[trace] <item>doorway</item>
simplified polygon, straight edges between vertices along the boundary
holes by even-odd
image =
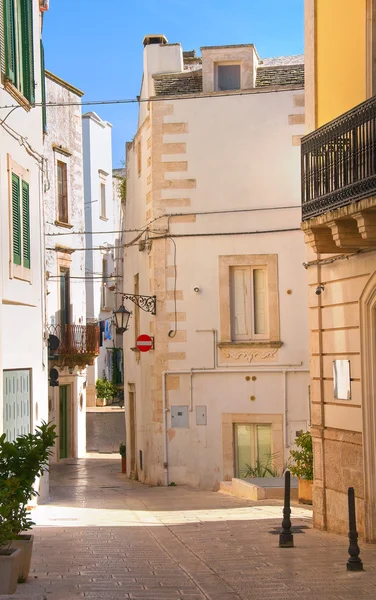
[[[71,432],[69,425],[70,421],[70,385],[61,385],[59,388],[59,459],[70,458],[71,456],[70,450]]]
[[[136,473],[136,425],[135,402],[135,388],[134,384],[128,384],[129,389],[128,390],[129,419],[129,438],[128,436],[130,447],[129,446],[130,455],[130,472],[133,477]]]
[[[246,478],[249,467],[257,471],[257,467],[271,461],[272,450],[271,433],[271,424],[234,424],[235,450],[235,477],[240,478]]]

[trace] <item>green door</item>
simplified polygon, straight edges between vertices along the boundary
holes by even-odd
[[[68,458],[68,385],[63,385],[59,387],[59,439],[60,459]]]

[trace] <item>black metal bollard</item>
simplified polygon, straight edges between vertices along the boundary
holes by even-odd
[[[363,571],[363,564],[361,559],[359,558],[360,550],[358,543],[358,533],[356,527],[355,495],[353,487],[348,487],[348,500],[349,522],[349,531],[348,535],[349,541],[349,547],[348,552],[350,556],[347,562],[347,570],[352,571]]]
[[[291,521],[290,517],[291,513],[290,502],[290,471],[286,470],[285,475],[284,505],[283,512],[282,530],[279,537],[279,547],[285,548],[294,546],[294,542],[293,535],[291,532]]]

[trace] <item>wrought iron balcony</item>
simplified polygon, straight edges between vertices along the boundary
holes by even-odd
[[[57,340],[54,340],[58,345],[56,349],[49,348],[49,359],[55,364],[62,367],[66,366],[70,367],[90,365],[93,364],[95,357],[99,355],[100,349],[100,333],[99,326],[95,324],[88,324],[86,325],[52,325],[48,327],[48,331],[51,341],[51,336],[56,336]]]
[[[350,204],[376,195],[376,96],[375,96],[308,135],[302,138],[302,217],[304,221]]]

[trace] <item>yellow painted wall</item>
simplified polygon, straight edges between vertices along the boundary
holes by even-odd
[[[317,104],[317,127],[321,126],[360,103],[366,99],[366,0],[316,0],[316,82]]]

